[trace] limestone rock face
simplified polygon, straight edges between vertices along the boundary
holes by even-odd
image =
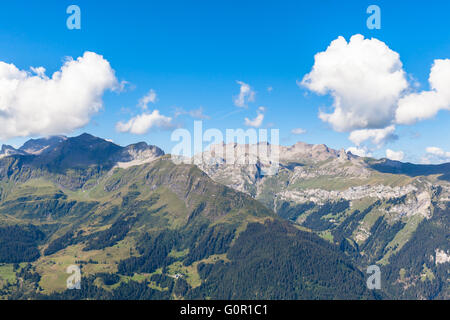
[[[272,152],[278,147],[263,143],[255,145],[225,144],[213,145],[209,150],[195,156],[192,160],[215,181],[250,195],[275,211],[280,215],[321,234],[327,232],[340,237],[340,224],[346,237],[363,247],[367,243],[379,242],[384,244],[372,252],[366,252],[366,260],[377,257],[385,263],[391,255],[399,251],[406,242],[410,240],[421,221],[432,221],[436,207],[445,208],[450,201],[450,182],[445,177],[450,176],[449,164],[434,166],[417,165],[382,159],[362,158],[347,152],[343,149],[336,151],[324,145],[313,145],[299,142],[291,146],[279,146],[277,152]],[[386,241],[382,233],[373,228],[382,222],[385,229],[392,228],[390,241]],[[267,175],[268,168],[278,163],[278,168],[275,174]],[[335,203],[348,203],[348,207],[336,212]],[[440,261],[446,261],[446,256],[440,252],[436,254]],[[324,216],[314,218],[318,213]]]

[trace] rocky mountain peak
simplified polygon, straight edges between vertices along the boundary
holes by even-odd
[[[149,145],[145,142],[140,142],[138,143],[129,145],[123,148],[122,150],[115,159],[117,163],[116,166],[122,168],[127,168],[131,166],[138,165],[151,162],[156,159],[165,154],[163,150],[158,147],[153,145]]]
[[[21,155],[25,154],[25,153],[21,151],[16,149],[13,147],[12,146],[3,144],[0,153],[0,158],[1,158],[13,155]]]
[[[339,152],[338,159],[341,161],[346,161],[351,160],[351,153],[349,154],[345,151],[346,150],[342,148]]]

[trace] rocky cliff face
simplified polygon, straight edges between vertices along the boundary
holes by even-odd
[[[18,150],[13,147],[9,145],[2,145],[2,147],[0,153],[0,159],[6,157],[14,155],[25,155],[26,153],[20,150]]]
[[[15,219],[38,219],[38,223],[56,221],[67,223],[95,220],[92,227],[100,228],[114,215],[123,213],[123,207],[130,206],[130,214],[150,212],[161,217],[143,216],[138,225],[153,228],[157,225],[168,225],[174,229],[187,222],[205,218],[214,223],[222,219],[232,222],[246,217],[251,221],[260,221],[261,216],[274,216],[268,213],[274,211],[282,218],[289,220],[298,228],[312,232],[334,244],[362,270],[373,263],[381,266],[388,289],[396,298],[449,298],[450,294],[448,279],[450,243],[447,238],[450,233],[450,165],[424,166],[380,159],[360,158],[344,151],[333,150],[324,145],[311,145],[300,143],[277,150],[279,158],[273,157],[275,149],[266,143],[251,146],[238,144],[218,145],[192,159],[198,167],[190,165],[176,165],[157,147],[141,143],[123,147],[90,135],[84,134],[78,137],[59,139],[53,144],[45,140],[32,142],[21,148],[3,147],[4,157],[0,159],[0,201],[5,217],[14,213]],[[160,199],[158,209],[150,204],[153,192]],[[278,164],[277,172],[270,171]]]

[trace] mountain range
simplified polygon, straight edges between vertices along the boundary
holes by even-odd
[[[418,165],[383,159],[363,158],[322,145],[309,145],[301,142],[289,147],[281,146],[279,172],[275,175],[265,175],[266,159],[258,158],[246,145],[230,144],[226,148],[243,149],[245,154],[259,159],[254,165],[229,164],[212,149],[195,156],[203,159],[196,164],[176,164],[159,148],[143,142],[123,147],[87,133],[76,137],[59,136],[30,140],[18,149],[3,145],[0,155],[0,297],[12,299],[444,299],[450,298],[449,275],[450,251],[450,164],[434,165]],[[366,268],[373,263],[381,267],[382,290],[368,290]],[[66,290],[67,268],[71,265],[81,266],[81,290]]]

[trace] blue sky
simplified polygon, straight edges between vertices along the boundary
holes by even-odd
[[[157,101],[148,105],[148,111],[158,110],[164,116],[171,117],[176,125],[191,129],[195,119],[187,114],[175,117],[175,112],[181,109],[187,112],[201,108],[209,118],[202,121],[205,128],[245,128],[244,118],[254,119],[260,106],[265,106],[263,127],[280,128],[281,144],[294,144],[297,140],[312,143],[324,143],[333,148],[348,148],[355,145],[349,138],[349,132],[338,132],[328,123],[319,118],[319,110],[332,111],[333,99],[329,94],[321,96],[297,84],[313,67],[315,54],[326,50],[332,41],[342,35],[348,42],[352,35],[361,34],[366,38],[377,38],[398,54],[408,77],[418,83],[417,91],[429,90],[428,78],[434,59],[450,59],[450,3],[444,0],[350,1],[150,1],[131,0],[125,1],[23,1],[19,0],[2,4],[0,12],[0,61],[12,64],[22,70],[40,66],[45,67],[47,76],[60,69],[66,56],[76,58],[82,56],[85,51],[91,51],[101,55],[109,62],[118,80],[129,82],[123,92],[105,92],[103,96],[104,109],[91,117],[89,124],[64,134],[73,135],[85,132],[110,139],[121,145],[142,141],[158,145],[168,152],[174,144],[170,141],[171,130],[152,128],[145,134],[122,133],[116,130],[117,121],[125,122],[143,112],[138,106],[138,101],[152,89],[157,93]],[[379,146],[369,145],[371,153],[377,157],[384,157],[386,149],[404,152],[404,161],[421,162],[427,147],[437,147],[446,152],[450,152],[449,130],[450,112],[442,109],[434,116],[410,125],[398,124],[394,132],[399,138]],[[244,108],[237,107],[233,101],[239,93],[238,80],[248,84],[255,93],[255,98]],[[76,3],[81,9],[81,30],[68,30],[66,26],[66,7]],[[369,30],[366,25],[367,7],[376,3],[381,9],[381,30]],[[8,137],[0,142],[16,145],[20,144],[29,137]],[[293,128],[302,128],[307,132],[298,136],[290,133]]]

